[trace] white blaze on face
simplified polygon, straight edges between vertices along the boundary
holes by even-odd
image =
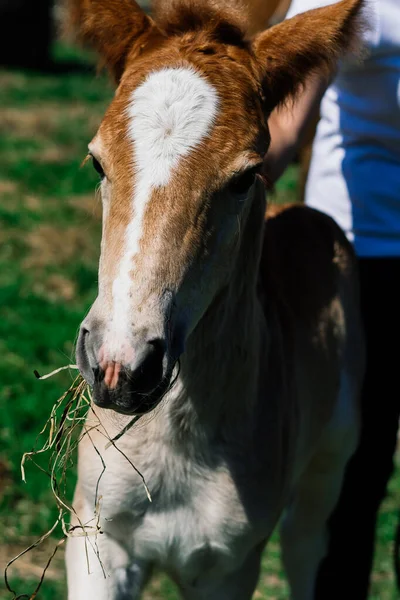
[[[135,184],[132,202],[132,218],[127,228],[125,239],[125,247],[117,275],[112,287],[113,305],[111,336],[107,344],[113,356],[121,348],[121,342],[126,339],[131,325],[130,312],[132,308],[132,279],[133,261],[135,256],[139,251],[144,215],[153,190],[168,185],[173,172],[177,167],[181,158],[189,154],[209,132],[216,115],[218,103],[217,90],[192,68],[166,68],[159,71],[151,73],[139,87],[133,92],[128,110],[129,121],[128,136],[132,140],[133,161],[135,173]],[[115,352],[110,346],[115,346]]]

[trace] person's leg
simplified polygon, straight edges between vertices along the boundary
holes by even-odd
[[[369,580],[373,557],[377,513],[393,469],[393,456],[396,445],[400,406],[399,365],[400,313],[400,259],[360,259],[361,304],[367,343],[367,356],[366,373],[361,401],[361,434],[358,448],[348,464],[339,501],[329,521],[329,546],[327,555],[321,564],[317,580],[315,600],[365,600],[368,595]]]

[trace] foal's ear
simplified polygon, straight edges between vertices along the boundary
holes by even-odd
[[[358,33],[362,25],[360,13],[364,0],[343,0],[335,4],[305,12],[265,31],[256,36],[253,41],[253,49],[263,72],[263,87],[267,106],[270,110],[286,100],[294,97],[311,73],[324,72],[329,76],[333,73],[338,59],[347,51],[357,48]]]
[[[110,71],[114,79],[118,82],[124,70],[127,56],[134,48],[139,53],[153,38],[161,35],[153,21],[139,6],[135,0],[66,0],[67,15],[66,20],[66,29],[73,32],[82,43],[96,50],[101,58],[101,66],[106,66]]]

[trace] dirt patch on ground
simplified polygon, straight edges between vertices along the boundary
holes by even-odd
[[[0,180],[0,195],[6,194],[10,194],[15,193],[18,188],[18,186],[16,182],[11,180]]]
[[[94,111],[88,111],[87,105],[83,103],[70,104],[66,106],[55,103],[42,103],[44,104],[30,106],[28,111],[26,107],[20,108],[2,108],[0,115],[0,132],[4,134],[10,134],[16,137],[28,138],[33,136],[37,139],[47,139],[49,135],[62,126],[65,127],[65,123],[78,119],[85,119],[85,126],[90,130],[94,130],[99,124],[99,114]]]
[[[5,491],[12,483],[11,467],[8,461],[5,457],[0,457],[0,500],[3,496]]]
[[[86,265],[93,269],[97,265],[99,249],[91,231],[87,228],[80,226],[71,226],[64,229],[48,225],[42,225],[33,231],[28,232],[24,240],[26,248],[26,255],[22,262],[23,269],[32,271],[35,277],[30,279],[30,289],[35,295],[43,297],[52,302],[62,301],[67,303],[77,297],[77,284],[71,276],[71,268],[75,264]]]
[[[0,182],[0,194],[14,194],[13,203],[13,207],[18,211],[26,209],[33,212],[43,214],[43,220],[50,221],[49,209],[53,210],[60,206],[61,202],[70,206],[73,210],[91,218],[92,223],[100,222],[102,217],[102,206],[100,193],[94,191],[87,194],[82,194],[72,195],[68,198],[46,197],[44,200],[41,196],[29,193],[18,193],[18,183],[6,180]],[[47,156],[51,155],[50,151]]]
[[[10,568],[8,573],[9,577],[17,575],[24,579],[36,579],[39,581],[43,573],[43,569],[54,550],[57,544],[57,540],[46,540],[36,548],[20,557]],[[7,563],[37,540],[27,540],[25,544],[4,544],[0,545],[0,573],[3,573]],[[64,573],[64,548],[65,544],[61,544],[46,573],[46,579],[58,581],[63,579]]]
[[[23,200],[23,205],[31,211],[37,212],[41,210],[42,211],[44,211],[44,206],[43,200],[38,196],[32,195],[28,194],[30,195],[24,195]]]
[[[54,130],[54,127],[57,123],[60,117],[61,112],[61,108],[57,106],[57,113],[54,106],[45,104],[41,106],[33,107],[30,110],[13,108],[3,108],[0,114],[0,132],[4,134],[11,134],[16,137],[28,138],[33,136],[37,139],[38,134],[42,138]],[[72,109],[69,110],[73,113]]]
[[[75,195],[71,197],[67,200],[68,204],[75,209],[81,211],[86,214],[91,216],[97,221],[101,221],[102,215],[102,207],[100,193],[99,189],[94,192],[89,194]]]
[[[60,228],[49,225],[41,225],[36,229],[28,233],[26,239],[26,244],[28,248],[28,254],[23,263],[24,269],[41,268],[51,265],[55,265],[60,266],[67,265],[78,257],[81,262],[90,263],[96,260],[98,250],[89,232],[83,227],[72,226],[64,228]]]
[[[0,84],[3,89],[4,90],[9,88],[13,89],[18,88],[16,89],[23,87],[26,83],[26,76],[22,73],[15,72],[2,70],[0,74]]]
[[[32,292],[39,296],[45,296],[50,301],[60,301],[58,300],[70,301],[76,297],[76,285],[72,280],[64,276],[58,274],[54,274],[49,276],[44,276],[41,280],[35,281],[32,287]]]
[[[50,165],[56,163],[62,163],[74,156],[75,152],[73,148],[63,146],[49,145],[47,147],[36,151],[35,154],[35,159],[36,163],[50,163]]]

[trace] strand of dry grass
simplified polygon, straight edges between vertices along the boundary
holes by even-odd
[[[107,439],[106,449],[112,445],[122,455],[141,478],[148,498],[151,503],[151,496],[144,477],[116,443],[138,420],[139,416],[135,417],[112,439],[93,409],[90,388],[79,374],[64,394],[54,403],[47,421],[38,435],[33,450],[24,453],[21,462],[21,473],[23,481],[26,481],[26,464],[29,460],[49,478],[51,490],[58,510],[58,517],[46,533],[7,563],[4,573],[5,584],[8,591],[13,594],[13,600],[35,599],[43,583],[46,573],[58,549],[69,536],[85,536],[87,566],[89,570],[88,544],[90,544],[105,574],[97,546],[97,535],[101,533],[99,483],[106,469],[106,464],[99,450],[94,444],[91,433],[94,429]],[[78,445],[85,435],[89,438],[102,463],[102,469],[97,482],[93,518],[84,523],[80,520],[68,498],[68,477],[74,465]],[[37,586],[31,594],[19,594],[11,587],[9,579],[9,569],[17,560],[41,544],[53,534],[60,525],[63,535],[56,544],[44,568]],[[35,370],[36,377],[43,380],[56,374],[65,369],[77,369],[76,365],[68,365],[41,377]],[[97,421],[94,425],[86,425],[86,417],[90,406]],[[48,453],[48,459],[46,468],[39,464],[38,458]],[[72,513],[79,525],[70,525],[68,521]],[[40,446],[39,442],[45,436],[45,442]]]

